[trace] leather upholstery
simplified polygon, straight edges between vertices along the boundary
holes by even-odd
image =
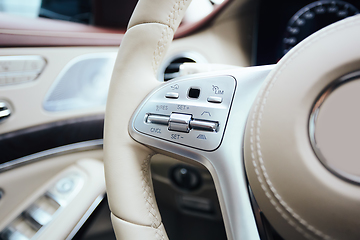
[[[128,131],[128,123],[134,110],[151,90],[160,84],[156,79],[156,71],[168,47],[190,1],[191,0],[140,0],[136,8],[120,47],[113,74],[110,87],[105,118],[104,148],[105,160],[105,172],[108,195],[114,229],[118,239],[168,239],[166,235],[156,203],[152,186],[149,165],[149,161],[153,153],[150,149],[137,143],[130,138]]]
[[[268,77],[254,104],[248,120],[245,138],[245,164],[251,188],[262,211],[277,231],[286,239],[360,239],[359,225],[360,203],[360,187],[339,178],[326,169],[317,158],[310,144],[309,135],[309,116],[317,98],[327,85],[345,74],[359,69],[360,55],[359,41],[360,37],[360,16],[355,16],[329,26],[312,35],[294,48],[280,61]]]
[[[128,29],[132,27],[140,24],[149,23],[157,23],[165,25],[172,29],[173,32],[175,32],[179,25],[184,15],[187,8],[191,1],[189,0],[150,0],[152,1],[141,0],[136,7],[128,25]]]

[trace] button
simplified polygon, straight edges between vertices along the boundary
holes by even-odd
[[[171,99],[178,99],[179,97],[179,93],[173,92],[170,92],[166,93],[165,97]]]
[[[21,75],[14,78],[14,83],[23,83],[28,81],[28,76],[25,75]]]
[[[43,226],[47,224],[52,220],[52,216],[48,213],[42,209],[34,205],[31,205],[23,214],[24,218],[37,230],[41,228]]]
[[[168,124],[170,117],[165,115],[159,115],[153,114],[149,114],[146,120],[147,123],[158,124],[164,125],[168,125]]]
[[[44,67],[46,63],[44,59],[43,58],[39,58],[39,59],[30,60],[26,60],[24,68],[24,71],[34,71],[39,73]]]
[[[59,180],[57,184],[56,183],[56,188],[58,192],[63,193],[67,193],[71,191],[74,187],[74,181],[70,178],[64,178],[60,180]]]
[[[206,131],[215,132],[218,130],[219,123],[217,122],[210,121],[196,120],[192,120],[190,123],[190,125],[191,129],[198,130]]]
[[[4,57],[0,58],[0,72],[9,72],[9,73],[22,71],[24,68],[24,64],[26,63],[22,60],[11,60],[7,57]]]
[[[172,113],[170,116],[168,130],[175,131],[184,132],[188,133],[190,130],[190,123],[192,116],[193,115],[185,114]]]
[[[211,103],[221,103],[223,99],[221,98],[223,97],[219,97],[211,96],[207,98],[207,101]]]
[[[30,239],[18,231],[11,227],[6,227],[0,234],[0,239],[18,240],[28,240]]]
[[[193,98],[195,99],[199,98],[200,93],[200,89],[198,88],[193,88],[193,87],[189,89],[188,96],[189,98]]]

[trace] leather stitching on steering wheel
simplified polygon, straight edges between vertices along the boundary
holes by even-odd
[[[151,187],[149,179],[150,177],[150,168],[149,163],[152,156],[152,155],[149,154],[145,160],[143,162],[141,166],[142,183],[143,193],[144,194],[145,204],[148,210],[149,214],[149,218],[150,218],[152,222],[151,227],[156,228],[160,226],[161,222],[157,216],[156,209],[154,203],[154,198],[152,195]]]
[[[142,184],[142,186],[144,193],[145,204],[149,213],[149,216],[152,222],[151,227],[155,229],[156,229],[155,235],[156,239],[162,240],[166,239],[163,230],[159,228],[161,224],[161,220],[157,217],[157,211],[154,202],[155,198],[152,194],[151,186],[149,178],[151,177],[150,170],[150,160],[153,155],[149,154],[143,162],[141,166]]]
[[[158,66],[162,58],[162,56],[165,51],[166,43],[169,41],[173,34],[173,30],[170,27],[166,26],[163,31],[162,31],[160,40],[158,41],[157,46],[154,52],[153,63],[152,62],[153,70],[156,77],[157,74]]]
[[[166,239],[164,233],[164,231],[162,229],[158,228],[157,227],[156,234],[156,238],[161,240],[165,240]]]
[[[254,108],[254,113],[251,120],[250,137],[250,143],[252,162],[259,182],[265,194],[269,199],[271,203],[284,219],[307,239],[315,239],[305,232],[298,223],[314,234],[323,239],[327,240],[334,239],[329,236],[324,234],[313,226],[309,224],[297,214],[287,204],[277,192],[270,179],[263,161],[260,141],[262,116],[267,100],[267,98],[278,77],[287,66],[289,64],[303,51],[310,45],[322,39],[332,33],[346,27],[360,23],[360,21],[356,18],[353,20],[348,19],[347,22],[340,24],[336,27],[331,27],[325,30],[315,38],[308,42],[302,47],[291,53],[289,60],[283,64],[275,76],[267,82],[265,87],[261,89],[259,96],[256,101],[256,104]],[[293,221],[285,214],[283,208],[297,221]],[[255,119],[256,121],[256,134],[255,138],[256,144],[254,144],[254,135]],[[267,187],[261,177],[261,173],[265,179]],[[260,168],[256,161],[257,160],[260,164]],[[268,189],[273,193],[271,194]],[[255,149],[256,145],[257,152]]]
[[[152,64],[155,76],[156,76],[157,72],[158,66],[162,58],[162,56],[165,51],[166,43],[170,41],[171,41],[172,36],[173,37],[176,19],[179,18],[180,13],[183,9],[186,4],[189,0],[179,0],[175,2],[175,3],[167,18],[166,24],[166,28],[162,31],[161,37],[158,42],[154,52],[153,62]]]

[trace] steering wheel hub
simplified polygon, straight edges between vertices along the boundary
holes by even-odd
[[[360,111],[358,107],[360,100],[360,83],[359,78],[360,72],[358,71],[346,75],[328,86],[318,99],[311,113],[309,125],[309,133],[312,146],[319,160],[333,173],[342,178],[355,183],[360,183],[359,140],[360,130],[359,126],[360,118]]]

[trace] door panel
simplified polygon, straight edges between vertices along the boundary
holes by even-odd
[[[105,185],[103,172],[102,155],[102,151],[98,150],[69,154],[62,156],[45,159],[20,167],[8,170],[0,174],[0,186],[3,192],[3,196],[0,200],[0,230],[8,227],[21,230],[29,236],[34,234],[36,227],[29,232],[24,230],[27,224],[30,225],[34,221],[28,216],[26,218],[24,212],[34,205],[39,206],[39,199],[45,196],[47,199],[54,200],[59,204],[58,208],[51,216],[51,221],[41,228],[37,235],[38,239],[64,239],[76,225],[97,197],[105,193]],[[47,205],[41,209],[49,210]],[[60,190],[65,186],[66,191]],[[73,185],[68,187],[69,182]]]

